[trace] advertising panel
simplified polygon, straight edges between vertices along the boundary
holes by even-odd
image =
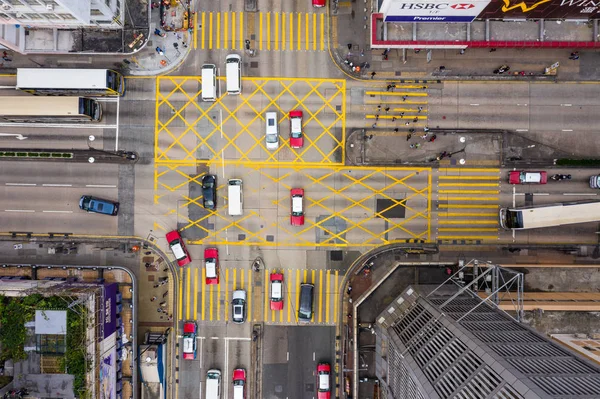
[[[106,338],[115,332],[116,324],[116,298],[118,290],[118,285],[115,283],[111,284],[105,285],[104,292],[104,307],[103,311],[104,319],[103,323],[104,325],[104,338]]]
[[[520,0],[492,0],[490,3],[479,16],[478,19],[566,19],[570,19],[585,20],[598,18],[600,11],[600,1],[596,0],[530,0],[526,1]]]
[[[116,338],[116,334],[112,334],[111,336],[105,338],[100,344],[101,356],[101,362],[98,369],[99,373],[100,390],[99,399],[116,399],[117,373],[117,367]]]
[[[473,21],[488,5],[490,0],[476,1],[461,1],[451,0],[447,1],[433,0],[383,0],[380,10],[384,15],[384,22],[453,22],[468,23]]]

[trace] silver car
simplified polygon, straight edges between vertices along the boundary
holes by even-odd
[[[233,322],[240,324],[245,322],[246,318],[246,292],[243,290],[234,290],[232,298],[232,314]]]

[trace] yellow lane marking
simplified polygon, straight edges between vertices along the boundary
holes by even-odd
[[[217,286],[216,284],[217,298],[217,320],[221,320],[220,316],[221,298],[221,294],[220,283],[221,283],[220,279],[219,278],[219,283]]]
[[[194,298],[193,319],[197,321],[197,317],[198,311],[197,312],[198,301],[198,268],[194,268]]]
[[[498,209],[499,205],[476,204],[478,205],[471,204],[467,205],[468,204],[440,204],[437,206],[441,209],[450,209],[467,208],[472,209],[475,207],[483,209]]]
[[[200,295],[202,300],[201,303],[202,312],[201,317],[202,320],[206,320],[206,307],[211,305],[210,304],[210,298],[207,299],[207,293],[205,281],[206,271],[205,273],[205,268],[202,268],[201,276],[202,276],[200,284],[201,288],[201,293]]]
[[[242,49],[244,45],[244,13],[240,12],[239,15],[239,33],[240,49]],[[235,49],[235,46],[232,48]]]
[[[195,49],[197,49],[198,29],[198,13],[195,13],[194,16],[194,22],[193,20],[194,26],[193,47]],[[202,12],[203,17],[204,16],[204,12]]]
[[[297,36],[296,34],[297,40],[297,44],[296,48],[297,50],[301,50],[301,17],[302,13],[298,13],[297,16]]]
[[[204,49],[205,49],[206,30],[204,29],[202,29],[201,35],[201,48]],[[206,22],[206,12],[202,12],[201,19],[201,23],[203,27],[205,26]]]
[[[305,15],[305,50],[308,50],[309,48],[309,15],[307,12]]]
[[[295,321],[298,322],[298,313],[297,311],[299,307],[299,303],[300,285],[300,270],[296,268],[296,278],[295,305]]]
[[[289,41],[290,46],[290,50],[293,50],[294,48],[293,43],[294,25],[293,15],[291,12],[289,15],[289,23],[290,43]]]
[[[451,213],[447,212],[445,213],[438,213],[439,218],[440,217],[464,217],[471,216],[492,217],[496,217],[499,215],[496,213],[478,213],[474,212],[456,213]],[[472,205],[468,207],[472,208]]]
[[[500,197],[446,197],[445,199],[450,201],[498,201]]]
[[[465,224],[484,225],[496,225],[499,223],[495,220],[440,220],[439,223],[441,225],[456,225]]]
[[[339,281],[338,283],[339,277],[338,270],[335,270],[335,279],[334,288],[335,286],[334,295],[334,309],[333,316],[334,320],[333,320],[335,323],[335,318],[338,314],[338,308],[339,286]]]
[[[330,317],[331,297],[331,287],[330,289],[331,272],[327,270],[326,279],[326,322],[331,322]]]
[[[438,176],[439,181],[440,180],[458,180],[455,183],[449,183],[452,184],[463,184],[459,182],[458,181],[459,180],[490,180],[499,181],[499,176],[450,176],[446,175],[444,176]]]
[[[463,168],[439,168],[440,173],[441,172],[460,172],[464,173],[479,172],[486,172],[491,173],[496,172],[500,173],[500,169],[496,168],[467,168],[469,169]]]
[[[315,270],[312,270],[311,273],[311,282],[313,285],[317,285],[314,283],[316,283],[315,274]],[[315,319],[315,313],[313,310],[313,314],[312,316],[311,321],[312,323]],[[314,291],[313,294],[314,296]],[[306,273],[306,270],[305,271]]]
[[[265,283],[264,292],[264,320],[266,321],[268,318],[269,311],[268,300],[269,293],[269,288],[267,288],[268,275],[269,273],[267,269],[265,268],[265,273],[264,279]],[[270,284],[269,282],[269,286],[270,288]]]
[[[271,50],[271,14],[269,11],[266,15],[267,25],[267,50]]]
[[[248,311],[248,320],[252,320],[252,300],[253,302],[252,295],[253,288],[252,283],[252,270],[248,268],[248,307],[247,305]],[[253,320],[256,321],[256,319]]]
[[[210,13],[209,16],[209,24],[210,28],[209,35],[209,49],[212,49],[213,47],[213,28],[212,30],[213,24],[213,13]]]
[[[263,50],[263,12],[259,13],[259,50]]]
[[[291,293],[292,283],[291,285],[292,273],[291,273],[288,268],[288,274],[284,277],[285,279],[284,286],[285,290],[287,307],[287,322],[291,322],[291,311],[292,305],[291,307],[292,301]]]
[[[215,285],[211,284],[209,290],[209,320],[212,321],[214,320],[214,316],[213,312],[214,308],[213,304],[214,292],[214,286]]]
[[[498,187],[500,183],[464,183],[459,182],[455,183],[439,183],[438,186],[441,187],[451,187],[459,185],[462,187]]]
[[[364,94],[368,96],[373,95],[395,96],[408,96],[407,101],[409,97],[427,97],[429,93],[423,92],[398,92],[376,91],[368,91]]]
[[[488,240],[492,239],[494,240],[498,240],[498,236],[463,236],[446,236],[440,235],[436,238],[441,239],[475,239]]]
[[[500,190],[439,190],[438,193],[441,194],[498,194]]]
[[[404,117],[400,117],[392,115],[381,115],[380,114],[379,119],[400,119],[404,120],[413,119],[424,120],[428,118],[425,116]],[[372,115],[369,114],[365,115],[366,119],[376,119],[376,115]]]
[[[277,12],[274,13],[275,17],[275,49],[276,51],[279,50],[279,13]]]
[[[438,228],[438,231],[443,232],[496,232],[499,230],[496,228]]]
[[[182,273],[180,278],[179,281],[179,294],[178,313],[178,319],[182,319],[183,317],[183,285],[184,273]]]
[[[427,219],[426,217],[427,223],[427,236],[426,238],[428,242],[431,238],[431,222],[432,208],[431,210],[432,202],[431,198],[432,194],[432,190],[430,189],[428,190],[427,191]],[[428,184],[427,186],[431,188],[432,186],[432,173],[428,173]]]
[[[221,31],[220,27],[221,21],[221,13],[219,12],[217,12],[217,21],[216,40],[216,49],[220,49],[220,35]]]
[[[229,14],[228,12],[224,12],[223,14],[224,16],[223,20],[224,24],[224,49],[228,49],[228,37],[229,29],[228,31]]]
[[[286,20],[285,13],[282,13],[281,20],[281,32],[282,36],[281,41],[281,49],[284,50],[286,49]]]
[[[191,269],[187,267],[186,286],[186,320],[190,320],[190,299],[191,293],[190,295],[191,282],[191,278],[190,273],[191,275]]]
[[[235,36],[236,30],[236,22],[235,24],[236,18],[236,12],[232,12],[231,14],[232,20],[232,28],[231,41],[232,39],[231,47],[232,49],[236,49],[236,40]],[[242,13],[240,13],[240,19],[242,19]]]
[[[319,314],[318,321],[322,323],[322,319],[323,299],[323,292],[325,287],[323,285],[323,269],[319,270]]]
[[[229,269],[225,269],[225,275],[224,296],[224,304],[225,302],[224,310],[225,316],[223,320],[228,321],[229,300],[228,292],[229,278]]]

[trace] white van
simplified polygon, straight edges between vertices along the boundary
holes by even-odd
[[[215,369],[211,369],[207,371],[206,384],[206,388],[205,399],[220,399],[221,395],[220,389],[221,379],[221,374],[220,370]]]
[[[231,54],[226,57],[226,82],[227,90],[228,94],[237,95],[241,94],[241,57],[236,54]]]
[[[203,101],[208,101],[212,102],[216,101],[217,94],[216,77],[217,73],[215,64],[204,64],[202,67],[202,72],[201,76],[202,80],[201,82],[202,86],[202,92],[201,96]]]
[[[242,179],[229,179],[228,184],[228,211],[230,216],[241,216],[243,211],[243,206]]]
[[[269,150],[277,150],[279,146],[279,132],[278,127],[277,112],[265,112],[266,127],[265,136],[266,148]]]

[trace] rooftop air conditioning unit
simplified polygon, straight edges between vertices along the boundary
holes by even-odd
[[[47,3],[46,5],[46,9],[49,11],[53,11],[54,9],[54,4],[50,3]]]

